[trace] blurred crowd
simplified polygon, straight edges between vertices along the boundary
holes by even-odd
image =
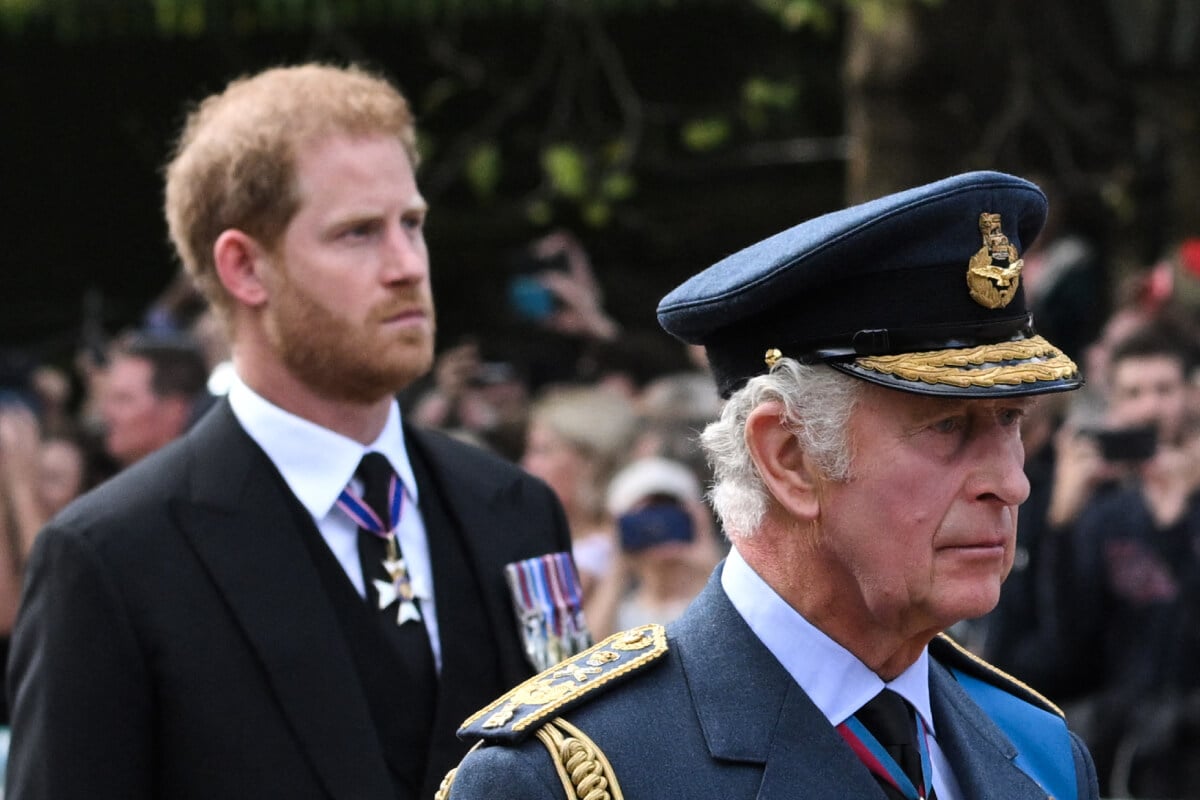
[[[994,612],[953,632],[975,652],[1037,689],[1063,708],[1073,729],[1084,737],[1095,759],[1103,795],[1126,797],[1196,797],[1200,789],[1200,673],[1194,668],[1200,655],[1200,302],[1200,239],[1181,242],[1158,263],[1127,277],[1093,335],[1080,338],[1072,357],[1082,366],[1087,384],[1081,392],[1043,398],[1022,423],[1031,496],[1020,510],[1015,564]],[[1037,327],[1084,330],[1091,320],[1059,318],[1080,308],[1069,304],[1037,304],[1056,273],[1033,273],[1030,280]]]
[[[1059,703],[1092,749],[1106,794],[1149,797],[1200,796],[1200,759],[1178,756],[1200,750],[1200,523],[1200,240],[1187,240],[1110,291],[1111,277],[1097,250],[1080,237],[1052,232],[1026,255],[1025,283],[1038,326],[1082,366],[1088,384],[1083,391],[1041,398],[1023,423],[1031,496],[1021,511],[1015,564],[996,611],[952,631],[965,645]],[[697,442],[698,431],[720,414],[720,402],[700,355],[660,335],[646,339],[623,330],[608,313],[586,252],[570,234],[555,233],[530,245],[527,265],[504,300],[545,338],[536,352],[512,353],[492,342],[460,341],[442,349],[431,376],[400,399],[412,422],[442,429],[518,463],[551,486],[565,509],[584,594],[584,612],[594,638],[647,621],[669,622],[698,593],[727,547],[703,498],[709,475]],[[210,314],[181,280],[148,309],[140,328],[81,351],[70,366],[32,362],[17,352],[6,359],[0,414],[0,635],[5,644],[17,610],[24,560],[41,526],[71,499],[182,434],[224,391],[230,355]]]

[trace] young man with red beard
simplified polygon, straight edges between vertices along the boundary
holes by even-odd
[[[13,721],[7,797],[28,798],[428,798],[465,750],[453,730],[474,707],[531,673],[504,579],[505,564],[569,549],[563,512],[547,488],[507,463],[402,421],[394,394],[431,368],[435,321],[424,229],[427,207],[415,181],[415,134],[407,102],[388,82],[360,70],[310,65],[269,70],[234,82],[191,113],[167,172],[165,213],[182,262],[228,326],[237,378],[227,398],[184,437],[77,502],[46,528],[32,557],[10,668]]]

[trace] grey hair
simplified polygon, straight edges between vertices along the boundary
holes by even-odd
[[[784,357],[767,374],[756,376],[729,398],[719,419],[709,424],[702,433],[700,440],[713,471],[714,478],[709,498],[726,534],[732,538],[750,536],[760,525],[767,508],[767,493],[749,451],[745,437],[745,425],[751,412],[764,403],[779,402],[784,406],[780,422],[799,439],[802,447],[815,461],[826,477],[832,480],[844,480],[850,476],[851,450],[847,429],[850,415],[860,396],[864,383],[822,364],[808,365]]]

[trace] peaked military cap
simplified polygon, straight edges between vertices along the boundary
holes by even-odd
[[[766,372],[782,356],[808,363],[824,362],[849,375],[908,392],[948,396],[1012,396],[1070,390],[1083,384],[1077,366],[1055,346],[1036,334],[1021,285],[1022,251],[1032,243],[1044,225],[1048,201],[1036,184],[997,172],[970,172],[811,219],[729,256],[673,289],[657,307],[661,327],[686,343],[704,345],[721,394],[726,397],[752,377]]]

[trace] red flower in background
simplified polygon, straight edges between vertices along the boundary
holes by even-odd
[[[1194,237],[1185,240],[1181,245],[1179,251],[1179,259],[1184,272],[1189,275],[1200,280],[1200,238]]]

